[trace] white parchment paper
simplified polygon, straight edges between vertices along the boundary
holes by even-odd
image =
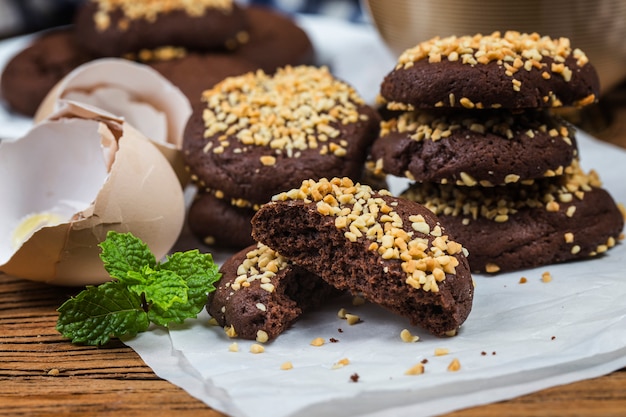
[[[316,312],[306,315],[275,341],[265,345],[265,353],[255,354],[248,351],[253,342],[228,339],[221,328],[209,326],[207,313],[171,330],[155,328],[127,342],[159,376],[181,387],[210,406],[234,417],[339,416],[427,416],[511,398],[548,387],[603,375],[626,366],[626,246],[623,242],[603,256],[592,260],[549,266],[491,277],[475,275],[476,287],[473,310],[457,337],[438,339],[371,304],[353,306],[349,298],[341,299]],[[319,62],[330,66],[336,75],[351,83],[369,102],[373,102],[382,78],[393,66],[394,60],[371,27],[352,25],[323,18],[302,17],[298,20],[310,35],[319,53]],[[617,202],[626,202],[625,172],[626,151],[596,140],[583,132],[578,132],[582,169],[595,169]],[[0,111],[0,138],[18,137],[29,125],[29,120]],[[360,316],[363,322],[351,326],[336,316],[341,307]],[[405,327],[421,338],[417,343],[402,343],[399,334]],[[9,47],[0,44],[0,67],[11,51],[19,50],[15,40]],[[404,371],[424,361],[425,374],[409,376]],[[456,372],[447,371],[447,366],[456,358],[462,367]],[[403,188],[403,181],[391,180],[391,190],[397,192]],[[318,347],[310,346],[311,339],[322,337],[327,343]],[[542,282],[541,274],[550,271],[552,282]],[[281,364],[289,360],[294,369],[280,370]],[[437,348],[447,348],[448,355],[434,355]],[[223,260],[227,253],[213,253],[217,261]],[[239,352],[230,352],[229,347],[236,340]],[[350,362],[342,367],[334,366],[344,358]],[[179,244],[182,249],[194,244],[187,240]]]

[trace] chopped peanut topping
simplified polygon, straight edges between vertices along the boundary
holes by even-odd
[[[256,341],[260,343],[266,343],[269,339],[267,332],[266,332],[263,330],[258,330],[257,333],[256,337]]]
[[[273,292],[274,288],[270,281],[276,274],[280,270],[286,268],[289,264],[288,260],[267,246],[260,243],[258,243],[255,249],[249,251],[246,255],[246,259],[237,267],[237,276],[231,285],[231,289],[237,291],[244,287],[249,287],[250,283],[254,281],[260,281],[262,288],[269,292]],[[266,312],[266,306],[257,304],[257,308]]]
[[[98,9],[94,16],[94,20],[98,29],[102,31],[107,29],[110,25],[110,17],[111,13],[117,10],[121,10],[126,18],[122,20],[122,24],[121,29],[127,28],[128,20],[135,20],[144,19],[150,22],[154,22],[159,14],[166,14],[178,10],[183,10],[190,16],[196,17],[204,14],[207,9],[216,9],[225,12],[231,12],[233,5],[233,0],[196,0],[192,1],[178,0],[143,0],[139,1],[117,0],[90,0],[97,3]]]
[[[299,66],[279,68],[274,75],[268,75],[261,70],[234,77],[228,77],[210,89],[204,91],[202,99],[206,104],[203,114],[205,129],[204,138],[222,134],[225,138],[233,138],[240,143],[234,147],[251,146],[268,148],[272,153],[261,158],[261,163],[267,167],[276,164],[276,155],[298,158],[303,150],[318,149],[320,154],[332,154],[338,157],[346,156],[348,143],[340,137],[339,126],[355,123],[366,118],[357,108],[365,103],[352,87],[334,78],[326,67]],[[223,146],[212,147],[212,152],[223,152]]]
[[[556,39],[534,33],[522,33],[514,31],[506,31],[503,36],[500,31],[487,35],[438,37],[432,38],[404,51],[400,56],[395,69],[406,69],[412,67],[416,61],[426,60],[430,63],[441,62],[443,58],[453,61],[459,61],[467,65],[488,64],[495,61],[502,67],[507,76],[511,77],[520,70],[530,71],[534,69],[541,71],[542,77],[548,79],[553,74],[560,76],[568,83],[576,69],[570,68],[564,64],[565,59],[571,56],[576,59],[576,66],[581,67],[587,64],[588,60],[585,54],[579,49],[572,50],[569,39],[563,37]],[[514,79],[513,84],[513,90],[520,91],[521,83]],[[554,62],[548,69],[543,57],[550,57]],[[461,103],[464,107],[468,104]]]

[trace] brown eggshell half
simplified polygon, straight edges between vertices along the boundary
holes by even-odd
[[[170,162],[180,179],[182,185],[187,184],[189,178],[185,170],[181,152],[183,132],[191,111],[191,106],[186,96],[175,86],[158,72],[146,65],[119,58],[103,58],[88,62],[76,68],[63,78],[46,96],[34,117],[34,122],[38,123],[45,119],[62,107],[64,102],[71,101],[87,104],[123,118],[153,141]]]
[[[36,231],[18,249],[11,249],[6,242],[0,242],[0,271],[16,277],[60,285],[79,286],[102,283],[111,279],[103,268],[98,244],[104,240],[108,231],[130,232],[147,244],[158,259],[162,259],[173,247],[182,229],[185,215],[184,195],[177,176],[170,164],[156,146],[134,127],[120,119],[70,103],[51,117],[34,126],[25,136],[12,142],[0,144],[0,191],[7,206],[1,209],[0,239],[10,240],[10,233],[21,218],[31,213],[44,211],[58,200],[76,201],[77,212],[66,212],[67,219],[57,225],[44,227]]]

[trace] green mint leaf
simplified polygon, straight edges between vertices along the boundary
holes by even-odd
[[[175,303],[181,304],[186,304],[188,300],[188,287],[184,279],[179,276],[176,272],[165,270],[160,270],[156,271],[146,266],[143,274],[144,282],[140,284],[132,285],[128,285],[128,289],[138,295],[144,295],[145,299],[148,303],[150,310],[156,306],[162,309],[167,309],[174,306]]]
[[[166,327],[173,323],[183,323],[185,319],[196,318],[199,312],[195,306],[187,303],[175,303],[168,309],[164,309],[156,305],[151,306],[148,312],[148,317],[150,321],[158,325]]]
[[[166,258],[166,261],[159,266],[161,270],[165,269],[177,272],[179,276],[183,277],[186,281],[188,288],[188,302],[192,307],[189,312],[195,312],[192,317],[195,317],[205,307],[208,293],[215,290],[214,283],[220,279],[219,267],[213,261],[212,257],[209,253],[203,254],[196,249],[190,251],[174,253]]]
[[[69,299],[58,309],[59,315],[56,328],[63,336],[71,339],[73,343],[81,343],[89,345],[104,345],[113,337],[133,336],[148,329],[149,322],[147,313],[143,310],[141,298],[135,294],[128,291],[125,285],[118,282],[108,282],[96,287],[90,286],[75,297]]]
[[[163,326],[167,326],[172,323],[181,323],[188,318],[194,318],[205,308],[208,293],[215,290],[214,284],[220,277],[219,269],[210,254],[203,254],[196,250],[174,253],[162,263],[158,263],[147,245],[130,233],[119,233],[111,231],[100,245],[102,251],[101,255],[105,268],[114,280],[96,287],[90,286],[75,297],[65,302],[58,310],[57,330],[74,342],[95,345],[105,344],[112,338],[126,336],[131,337],[148,329],[150,322]]]
[[[122,281],[129,280],[129,283],[136,284],[139,277],[129,273],[134,272],[142,272],[144,266],[155,267],[157,263],[155,257],[146,244],[138,238],[129,233],[121,233],[109,231],[105,240],[99,245],[102,250],[100,257],[103,260],[105,269],[112,277]]]

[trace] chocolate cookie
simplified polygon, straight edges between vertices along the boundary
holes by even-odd
[[[381,123],[381,135],[372,146],[371,155],[376,167],[386,173],[407,178],[419,182],[433,182],[472,186],[476,185],[489,186],[551,176],[563,172],[564,168],[570,165],[577,154],[573,128],[561,120],[543,111],[525,111],[518,113],[495,110],[438,110],[417,110],[406,112]]]
[[[79,48],[75,41],[73,28],[62,28],[46,32],[34,38],[31,44],[12,58],[3,69],[0,85],[3,98],[11,109],[27,116],[33,116],[48,92],[66,75],[74,69],[84,63],[90,61],[93,57]]]
[[[381,86],[381,96],[393,106],[404,109],[442,107],[479,108],[505,108],[509,109],[542,108],[588,104],[597,100],[599,95],[599,77],[582,50],[572,48],[567,38],[554,39],[536,34],[523,34],[510,31],[501,36],[499,31],[487,36],[479,35],[431,39],[405,51],[399,58],[396,67],[385,78]]]
[[[277,68],[286,66],[309,65],[314,64],[315,54],[314,49],[310,39],[304,30],[297,25],[290,17],[267,8],[256,6],[249,6],[244,9],[249,23],[249,38],[246,43],[239,46],[232,54],[236,56],[255,63],[258,67],[268,73],[273,73]]]
[[[530,186],[519,183],[489,188],[448,185],[428,183],[411,185],[401,196],[420,203],[435,213],[446,227],[470,251],[468,258],[472,271],[492,273],[518,270],[600,255],[618,242],[624,226],[623,215],[608,192],[601,188],[601,182],[595,173],[585,174],[575,162],[563,175],[536,181]]]
[[[78,10],[75,20],[76,31],[80,44],[93,55],[118,57],[145,49],[153,49],[164,46],[174,46],[203,51],[222,49],[233,49],[247,39],[247,23],[244,11],[235,2],[226,0],[204,0],[193,2],[178,0],[169,1],[163,0],[154,1],[106,0],[89,0]]]
[[[200,190],[213,193],[230,201],[237,201],[239,206],[256,207],[269,201],[274,194],[298,186],[304,179],[319,178],[329,175],[344,176],[359,179],[362,173],[368,148],[378,132],[378,116],[357,94],[350,86],[334,78],[326,68],[299,66],[281,68],[272,76],[260,71],[226,79],[203,93],[203,106],[197,106],[186,126],[183,143],[183,155],[193,180]]]
[[[213,193],[199,191],[189,207],[187,220],[191,233],[207,245],[223,248],[234,248],[239,249],[254,243],[251,234],[251,226],[250,221],[256,211],[251,207],[243,206],[234,200],[216,197]]]
[[[349,178],[304,182],[301,187],[278,195],[256,213],[252,221],[254,238],[282,254],[294,263],[318,275],[334,287],[360,294],[366,299],[409,319],[412,324],[419,325],[433,334],[440,336],[454,334],[467,317],[471,309],[473,297],[473,284],[464,248],[453,240],[432,212],[417,203],[394,197],[387,191],[373,191],[370,187],[353,183]]]
[[[313,274],[291,262],[265,245],[255,244],[239,252],[227,260],[220,269],[222,277],[216,285],[216,290],[208,295],[207,311],[220,325],[225,327],[230,337],[237,337],[265,342],[274,339],[285,330],[304,312],[319,306],[329,299],[341,293]]]

